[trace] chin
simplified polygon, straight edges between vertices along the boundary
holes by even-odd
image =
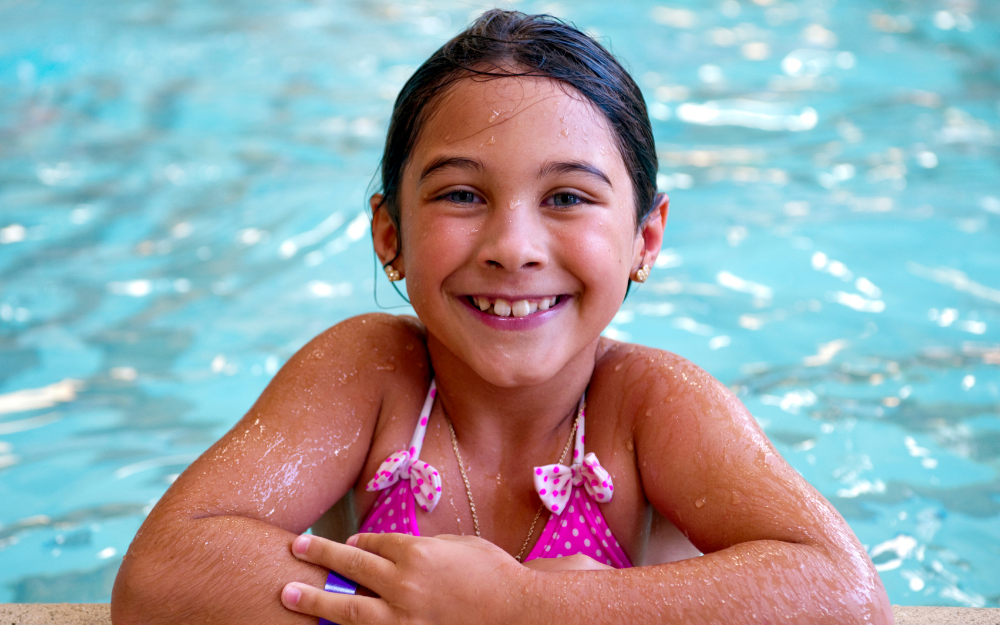
[[[490,384],[502,388],[516,388],[537,386],[550,380],[559,372],[550,365],[540,366],[530,362],[538,358],[528,356],[521,358],[507,354],[503,354],[498,358],[488,362],[482,357],[476,359],[472,366],[473,370],[485,381]],[[530,363],[526,367],[525,360]]]

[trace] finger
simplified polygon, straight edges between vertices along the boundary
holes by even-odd
[[[412,536],[396,533],[378,534],[365,533],[352,536],[347,541],[347,545],[352,545],[364,551],[381,557],[393,563],[400,561],[404,556],[408,544],[415,540]]]
[[[292,542],[292,553],[299,559],[330,569],[354,582],[371,589],[380,594],[387,580],[391,579],[395,572],[395,567],[393,563],[379,556],[360,549],[311,535],[300,535]]]
[[[291,582],[284,587],[281,594],[281,602],[289,610],[323,618],[339,625],[375,625],[392,622],[392,611],[385,602],[379,599],[326,592],[303,583]]]

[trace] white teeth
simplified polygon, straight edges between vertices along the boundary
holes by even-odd
[[[503,299],[498,299],[494,303],[493,307],[494,313],[499,316],[504,317],[510,316],[512,311],[510,303]]]
[[[517,300],[512,303],[499,297],[493,302],[487,297],[472,296],[472,303],[482,311],[491,314],[502,317],[524,317],[539,311],[545,311],[552,307],[558,300],[558,296],[542,298],[536,301],[530,300]]]

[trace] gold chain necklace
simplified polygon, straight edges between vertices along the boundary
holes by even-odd
[[[450,419],[445,414],[444,416],[450,432],[452,444],[465,486],[473,520],[475,535],[481,537],[478,518],[469,480],[460,455],[456,435]],[[558,463],[563,464],[571,446],[584,408],[585,403],[581,402],[567,441]],[[538,509],[532,521],[526,538],[515,558],[519,562],[521,562],[545,504],[541,504]]]

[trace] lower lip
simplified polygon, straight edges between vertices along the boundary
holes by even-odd
[[[572,299],[565,295],[560,297],[557,303],[545,311],[538,311],[523,317],[516,317],[512,316],[504,317],[481,311],[478,307],[474,307],[465,297],[461,298],[469,310],[485,324],[495,329],[520,331],[533,329],[547,322]]]

